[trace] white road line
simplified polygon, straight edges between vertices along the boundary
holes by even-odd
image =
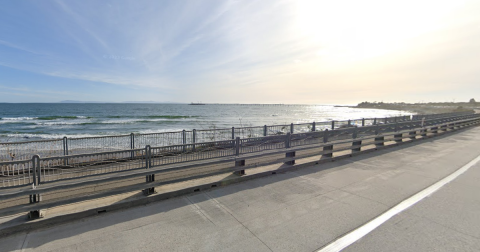
[[[443,179],[398,204],[394,207],[369,222],[345,235],[319,250],[316,252],[337,252],[349,246],[363,237],[375,229],[394,216],[417,203],[426,197],[427,197],[448,183],[452,181],[465,172],[478,162],[480,161],[480,155],[467,164]]]

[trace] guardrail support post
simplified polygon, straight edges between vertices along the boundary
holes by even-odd
[[[286,159],[287,158],[295,157],[295,153],[296,155],[295,151],[291,152],[287,152],[285,155]],[[292,160],[284,162],[284,164],[290,165],[294,165],[295,164],[295,160]]]
[[[285,148],[290,148],[291,144],[291,133],[287,133],[285,139]]]
[[[264,125],[264,129],[263,136],[267,136],[267,125]]]
[[[384,136],[378,136],[380,137],[375,137],[374,142],[375,140],[375,145],[377,148],[380,147],[384,146]]]
[[[150,168],[150,147],[151,149],[150,145],[146,145],[145,148],[145,155],[144,153],[145,159],[145,167],[146,169]]]
[[[333,156],[333,145],[327,145],[323,147],[323,151],[322,158],[332,158]]]
[[[377,118],[374,118],[373,125],[376,125],[377,123]]]
[[[402,140],[403,134],[395,134],[394,137],[394,139],[396,143],[400,143],[403,142],[403,138]]]
[[[35,155],[32,157],[33,179],[33,189],[35,189],[40,183],[40,179],[41,175],[40,170],[40,159],[39,155]],[[31,204],[40,202],[42,199],[42,198],[40,194],[30,194],[29,197],[29,201]],[[33,212],[35,211],[30,211]]]
[[[235,129],[236,128],[232,127],[232,140],[236,139],[235,138]]]
[[[336,121],[332,120],[331,125],[331,130],[334,130],[335,128],[335,122]]]
[[[152,146],[148,145],[145,147],[146,165],[146,169],[152,168],[151,167],[151,147]],[[145,196],[147,196],[156,192],[154,187],[150,187],[143,190],[142,191]],[[150,175],[146,175],[146,182],[147,184],[155,181],[155,174],[148,174]]]
[[[416,138],[416,131],[412,131],[408,133],[410,134],[409,135],[411,140],[415,140]]]
[[[314,121],[312,124],[312,132],[316,131],[316,124]]]
[[[365,118],[362,118],[362,127],[366,126],[365,125]]]
[[[426,138],[427,136],[427,129],[424,128],[420,130],[422,138]]]
[[[443,126],[441,127],[444,132],[446,132],[448,129],[449,124],[443,124],[445,125],[441,125]]]
[[[294,125],[295,124],[291,123],[290,132],[292,135],[294,132]]]
[[[355,126],[352,133],[352,139],[356,139],[358,136],[358,130],[357,126]]]
[[[352,144],[352,148],[351,153],[352,155],[356,153],[361,151],[361,149],[362,141],[360,140],[356,141],[353,141]]]
[[[235,155],[238,156],[240,155],[240,137],[236,137],[235,142]]]
[[[325,129],[323,139],[324,137],[323,142],[326,143],[328,142],[329,134],[329,130],[327,129]]]
[[[245,175],[245,170],[240,168],[240,167],[244,167],[245,165],[245,159],[240,159],[242,160],[236,160],[235,162],[236,172],[235,170],[234,174],[242,176],[243,175]],[[236,170],[239,169],[241,170]]]

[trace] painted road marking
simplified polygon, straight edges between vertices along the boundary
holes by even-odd
[[[340,251],[349,246],[363,237],[381,225],[394,216],[417,203],[435,192],[445,185],[452,181],[465,172],[478,162],[480,161],[480,155],[467,164],[448,176],[400,203],[386,212],[360,227],[320,249],[316,252],[335,252]]]

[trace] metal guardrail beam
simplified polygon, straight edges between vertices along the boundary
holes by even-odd
[[[480,117],[477,116],[472,118],[460,120],[453,122],[447,122],[429,127],[415,128],[397,132],[392,132],[382,135],[372,135],[367,137],[355,139],[331,142],[280,150],[273,150],[267,153],[251,155],[243,155],[212,160],[205,160],[205,162],[192,164],[187,163],[181,167],[175,166],[171,166],[167,169],[162,169],[162,166],[153,167],[147,170],[143,169],[136,170],[125,173],[114,173],[98,178],[91,176],[89,180],[77,181],[73,180],[61,181],[57,181],[61,184],[56,183],[52,184],[48,183],[43,185],[35,189],[23,189],[19,191],[12,191],[0,194],[0,200],[9,199],[21,196],[30,195],[30,199],[37,197],[38,200],[41,194],[75,188],[88,185],[98,185],[120,179],[131,178],[142,176],[147,176],[150,174],[160,174],[168,170],[173,171],[194,167],[200,165],[220,163],[235,162],[235,166],[232,165],[231,171],[243,171],[249,167],[244,167],[246,159],[253,158],[267,154],[271,155],[282,153],[286,154],[285,158],[276,160],[275,163],[282,162],[290,164],[296,159],[305,157],[322,155],[324,157],[331,157],[333,152],[351,150],[352,155],[361,148],[365,146],[374,144],[380,147],[378,144],[396,140],[393,136],[401,134],[401,139],[410,139],[414,136],[420,136],[421,138],[428,137],[426,134],[434,136],[450,131],[473,125],[480,123]],[[152,188],[160,184],[160,182],[153,182],[149,184],[127,186],[130,190],[147,187]],[[303,149],[319,149],[316,153],[308,155],[295,155],[295,152]],[[357,142],[373,138],[380,139],[367,144]],[[351,142],[350,146],[342,146],[340,145]],[[241,164],[243,161],[243,165],[236,166],[237,163]],[[32,204],[29,208],[36,208]],[[341,148],[332,148],[339,145]],[[116,191],[121,190],[116,187]]]

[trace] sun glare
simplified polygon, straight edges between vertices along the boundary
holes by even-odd
[[[407,49],[409,41],[423,35],[437,30],[442,27],[442,22],[453,8],[461,5],[461,1],[393,1],[318,1],[297,1],[296,18],[297,29],[300,35],[318,47],[317,51],[312,52],[316,56],[346,63],[354,62],[381,56]]]

